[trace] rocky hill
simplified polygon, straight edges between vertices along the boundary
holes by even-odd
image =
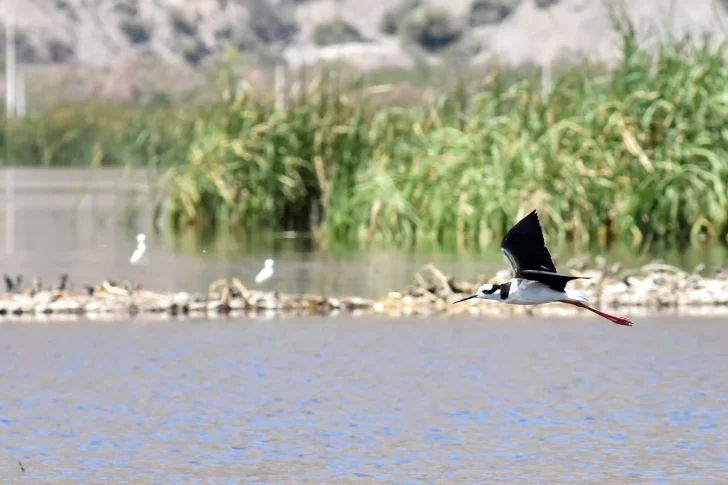
[[[259,61],[282,55],[292,64],[341,56],[364,67],[387,65],[409,66],[418,55],[428,57],[454,52],[471,60],[485,59],[495,53],[510,62],[540,62],[569,53],[579,52],[602,56],[614,51],[614,39],[606,6],[601,0],[177,0],[0,0],[3,18],[13,15],[17,22],[20,60],[29,64],[72,63],[78,66],[108,66],[135,59],[182,62],[196,66],[232,47]],[[625,3],[630,15],[645,33],[662,30],[722,33],[728,26],[725,2],[721,0],[643,0]]]
[[[18,59],[31,69],[41,68],[45,74],[34,76],[37,91],[45,91],[45,85],[66,75],[71,70],[77,78],[91,79],[89,72],[103,73],[104,77],[91,88],[78,82],[70,83],[78,93],[63,93],[63,98],[86,97],[91,89],[129,98],[139,81],[122,82],[123,77],[147,75],[170,87],[182,81],[204,83],[200,68],[234,51],[254,65],[284,59],[292,66],[328,59],[342,59],[364,68],[412,66],[419,62],[436,62],[449,57],[471,63],[484,62],[496,55],[508,63],[543,63],[585,55],[604,58],[616,54],[618,46],[609,15],[609,0],[0,0],[2,19],[14,18],[17,26]],[[619,0],[644,38],[667,32],[678,34],[685,32],[723,34],[728,27],[728,0]],[[165,66],[167,77],[141,70],[139,66]]]

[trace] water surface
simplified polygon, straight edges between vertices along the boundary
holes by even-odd
[[[86,322],[0,323],[0,483],[331,484],[485,484],[678,484],[728,483],[728,327],[723,319],[641,319],[630,329],[589,317],[562,320],[386,319],[307,318],[303,319],[92,323]]]
[[[481,252],[459,252],[454,251],[414,252],[389,250],[317,252],[306,239],[292,240],[270,236],[267,243],[251,245],[231,237],[201,243],[193,238],[181,238],[166,234],[156,234],[140,223],[120,224],[120,209],[104,208],[75,209],[59,206],[51,208],[29,208],[16,210],[14,231],[6,231],[5,251],[0,256],[1,272],[13,275],[22,274],[26,285],[35,276],[40,277],[44,285],[57,285],[61,273],[70,273],[70,284],[77,289],[86,284],[97,284],[105,279],[141,281],[146,288],[163,291],[205,291],[210,283],[221,278],[238,277],[251,288],[257,288],[253,281],[255,275],[263,266],[264,259],[271,257],[276,260],[274,279],[262,287],[292,294],[378,297],[390,291],[400,291],[410,287],[424,264],[432,263],[447,276],[453,276],[459,281],[481,281],[510,266],[497,246]],[[719,247],[710,251],[699,249],[685,255],[671,255],[667,261],[690,270],[703,261],[709,268],[728,265],[728,249]],[[128,260],[134,249],[138,230],[148,232],[149,265],[143,269],[132,267]],[[606,254],[608,261],[624,261],[629,268],[650,261],[650,257],[623,252]],[[574,253],[553,248],[558,268],[563,268]],[[9,233],[13,237],[12,250],[7,250]],[[0,225],[4,224],[1,210]]]
[[[13,276],[22,274],[26,284],[36,275],[46,285],[57,285],[61,273],[70,273],[70,285],[77,289],[86,284],[96,284],[105,279],[141,281],[145,287],[162,291],[205,291],[210,283],[221,278],[237,277],[252,288],[254,275],[262,268],[263,260],[272,256],[277,262],[275,278],[263,287],[294,294],[312,293],[330,296],[354,296],[374,297],[408,288],[415,280],[414,275],[424,264],[432,262],[447,275],[469,281],[483,280],[509,265],[496,244],[483,251],[410,251],[404,250],[316,251],[308,239],[289,239],[256,233],[245,239],[228,233],[202,239],[190,235],[176,236],[167,231],[153,232],[153,206],[160,194],[149,183],[149,175],[143,171],[128,171],[121,169],[93,169],[2,168],[0,172],[0,191],[5,206],[0,212],[0,226],[3,230],[0,264],[2,271]],[[708,269],[728,265],[728,246],[697,248],[681,253],[673,251],[658,254],[670,263],[691,270],[699,263],[705,263]],[[135,247],[137,232],[147,232],[150,264],[143,272],[131,266],[128,260]],[[636,255],[630,246],[598,253],[609,261],[620,261],[631,267],[648,262],[651,255]],[[547,234],[546,239],[561,269],[573,256],[590,257],[589,253],[557,248]]]

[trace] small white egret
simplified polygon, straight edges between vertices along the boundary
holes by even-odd
[[[273,274],[273,270],[274,262],[272,259],[266,259],[264,265],[263,269],[257,274],[255,278],[255,282],[259,284],[270,278]]]
[[[135,266],[147,266],[149,257],[147,252],[146,239],[145,234],[141,233],[137,235],[137,246],[135,250],[130,258],[130,263]],[[139,275],[137,279],[142,280],[143,275]],[[141,281],[138,282],[139,287],[141,287]]]
[[[146,258],[142,259],[146,253],[146,238],[145,234],[141,233],[137,235],[137,246],[135,250],[130,258],[130,263],[133,265],[142,264],[140,263],[146,262]]]

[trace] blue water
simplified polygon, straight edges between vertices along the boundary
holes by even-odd
[[[321,483],[406,484],[571,484],[600,483],[681,484],[728,483],[728,325],[720,319],[638,319],[634,328],[621,327],[593,318],[561,320],[379,319],[312,319],[94,323],[82,321],[43,323],[0,323],[0,483],[258,484]]]

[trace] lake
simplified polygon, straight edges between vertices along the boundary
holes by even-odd
[[[728,374],[724,350],[728,347],[728,328],[724,319],[641,318],[630,329],[589,317],[567,319],[517,320],[449,318],[407,319],[291,318],[272,321],[256,320],[171,321],[14,323],[5,319],[0,322],[0,483],[107,484],[111,483],[220,484],[626,484],[699,484],[728,482]]]

